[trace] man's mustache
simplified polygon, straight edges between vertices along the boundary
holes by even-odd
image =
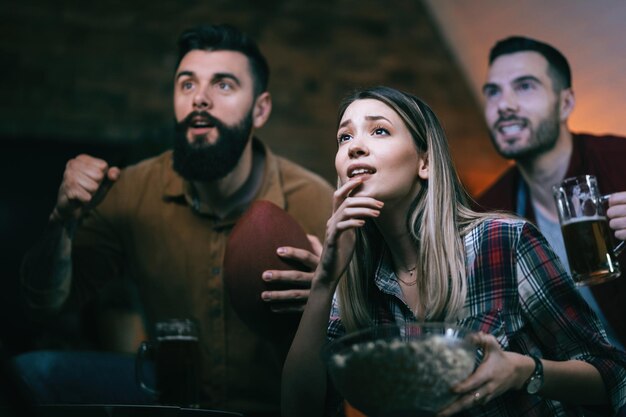
[[[512,115],[514,116],[499,117],[494,124],[494,127],[496,127],[502,123],[507,122],[517,122],[525,124],[528,124],[528,120],[526,118],[522,118]]]
[[[188,128],[192,126],[199,121],[202,121],[211,125],[219,128],[225,125],[220,120],[205,111],[193,111],[186,116],[183,120],[177,123],[178,127],[182,129]]]

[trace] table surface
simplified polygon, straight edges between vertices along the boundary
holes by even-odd
[[[18,417],[117,417],[244,417],[243,414],[218,410],[183,408],[168,406],[132,405],[112,405],[90,404],[83,405],[65,404],[59,405],[44,405],[34,406],[27,410],[21,410],[25,413],[19,412],[9,413],[10,416],[14,415]]]

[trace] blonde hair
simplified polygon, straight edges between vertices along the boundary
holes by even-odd
[[[418,281],[418,290],[421,303],[425,308],[424,315],[425,320],[453,320],[465,303],[467,290],[463,236],[481,220],[495,215],[476,212],[469,207],[470,197],[460,182],[451,158],[445,133],[433,111],[417,97],[388,87],[375,87],[355,92],[342,101],[339,110],[339,122],[347,108],[354,101],[364,99],[375,99],[387,105],[399,115],[411,133],[419,154],[428,158],[429,177],[413,202],[406,219],[408,229],[418,248],[418,276],[426,278]],[[373,301],[375,268],[384,249],[382,236],[372,221],[367,221],[365,227],[357,231],[355,252],[344,278],[339,282],[338,293],[342,321],[349,332],[372,325],[375,305]]]

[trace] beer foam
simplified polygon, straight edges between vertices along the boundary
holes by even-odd
[[[604,216],[595,215],[593,216],[579,217],[573,218],[562,223],[562,226],[564,226],[577,223],[593,221],[606,221],[608,217]]]
[[[196,341],[199,339],[195,336],[189,335],[168,335],[166,336],[160,336],[157,338],[160,342],[165,340],[170,341],[176,340],[177,341]]]

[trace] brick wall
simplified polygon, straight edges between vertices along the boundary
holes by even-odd
[[[0,228],[4,243],[0,250],[5,285],[0,293],[0,325],[10,352],[31,348],[39,330],[22,326],[16,302],[19,263],[23,253],[39,236],[53,205],[66,160],[79,152],[87,152],[125,164],[158,152],[169,145],[173,118],[171,103],[176,38],[183,29],[204,22],[229,23],[239,27],[257,39],[273,70],[270,85],[274,101],[273,116],[259,134],[276,152],[291,158],[334,182],[335,122],[338,100],[355,87],[384,84],[410,91],[425,99],[435,109],[448,133],[460,172],[469,187],[476,191],[489,166],[497,163],[488,158],[491,150],[478,106],[420,0],[256,0],[155,0],[84,1],[16,0],[0,4],[0,92],[0,140],[3,148],[0,175],[4,179],[3,196],[0,200]]]
[[[411,91],[425,99],[439,115],[450,137],[451,145],[463,178],[471,189],[478,190],[483,168],[494,163],[480,149],[490,148],[479,110],[465,82],[422,3],[416,0],[239,1],[145,0],[96,2],[29,0],[2,6],[2,34],[0,38],[1,86],[4,98],[0,115],[0,137],[21,141],[40,140],[133,144],[129,161],[156,152],[169,144],[172,121],[171,82],[175,57],[175,40],[182,29],[203,22],[222,22],[234,24],[254,36],[268,58],[272,71],[270,86],[274,99],[274,111],[269,123],[259,134],[276,151],[297,161],[334,181],[333,157],[336,109],[339,99],[354,87],[384,84]]]

